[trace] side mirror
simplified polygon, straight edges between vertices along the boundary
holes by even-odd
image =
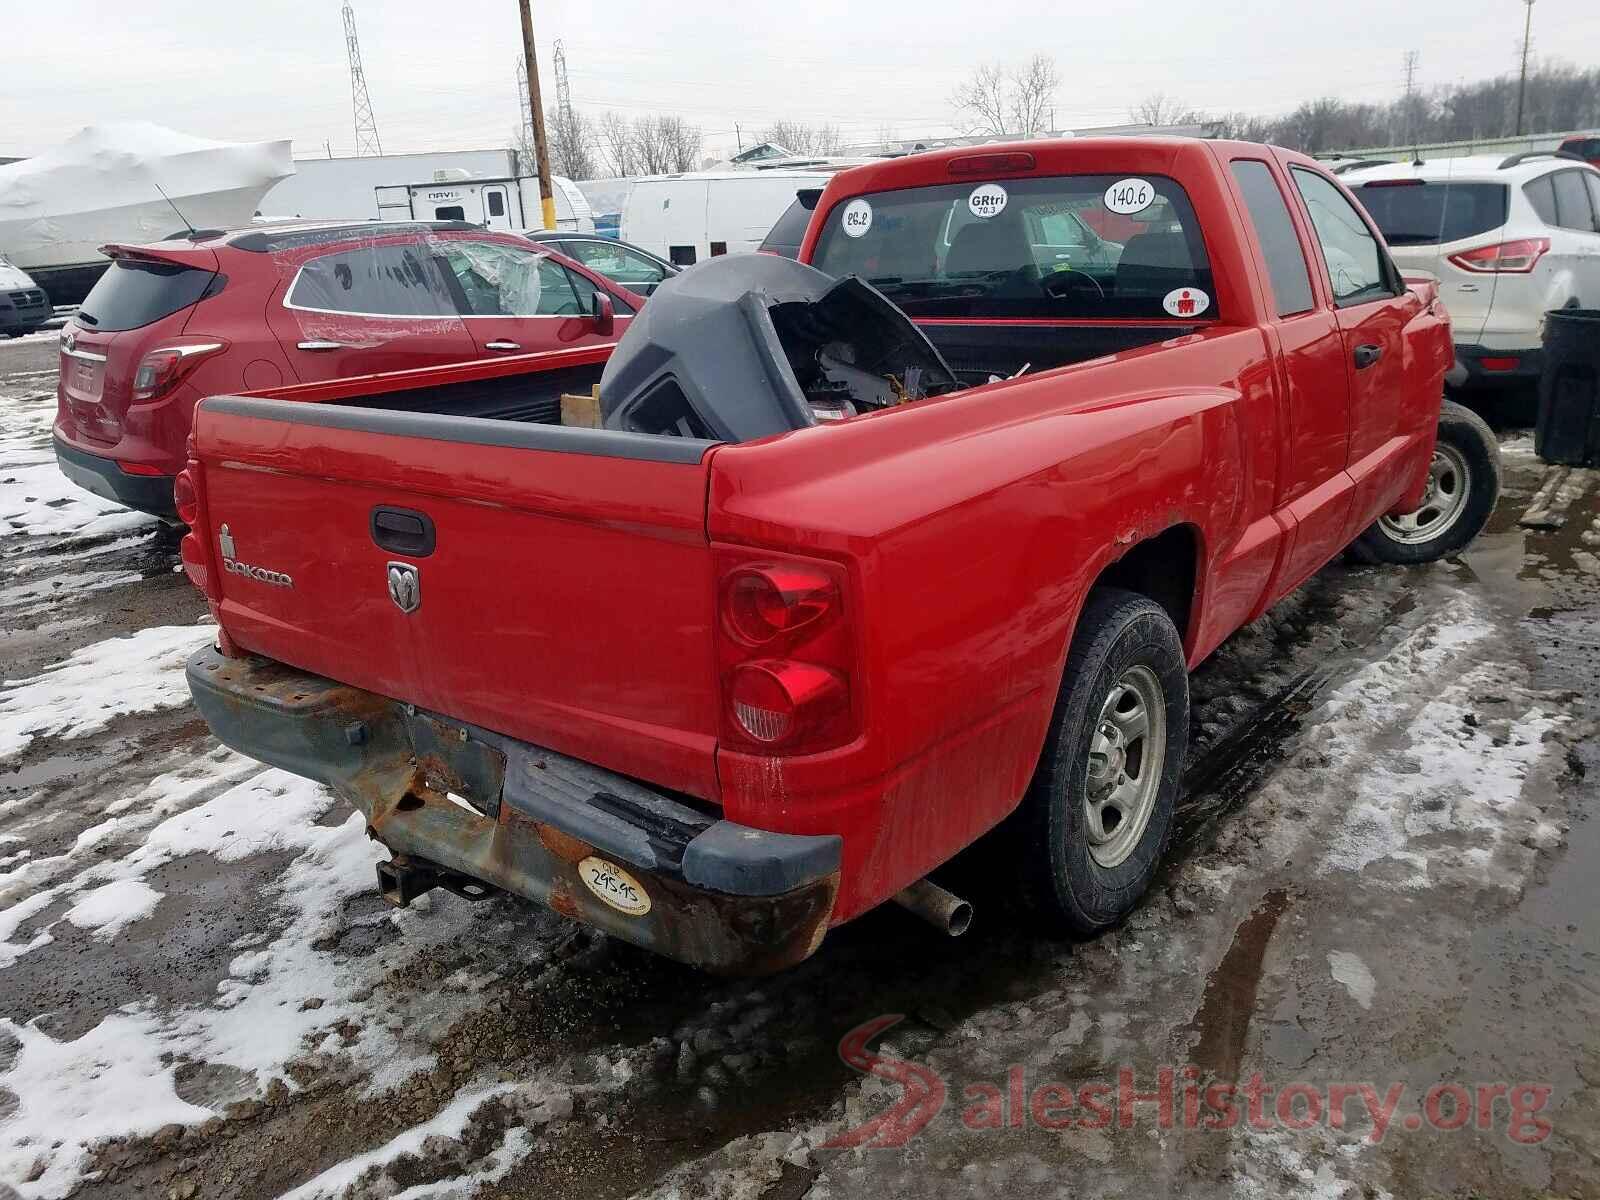
[[[613,332],[615,310],[611,298],[604,292],[597,289],[592,293],[591,312],[597,334],[609,335]]]

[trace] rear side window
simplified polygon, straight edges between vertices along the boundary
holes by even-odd
[[[1480,235],[1504,225],[1508,217],[1509,189],[1505,184],[1487,183],[1417,182],[1408,180],[1395,183],[1376,181],[1353,189],[1391,246],[1448,243]]]
[[[1293,167],[1291,174],[1304,201],[1322,249],[1335,302],[1342,306],[1365,303],[1396,294],[1392,273],[1387,266],[1385,253],[1356,208],[1332,182],[1315,172]]]
[[[1595,213],[1583,180],[1586,173],[1577,169],[1557,172],[1552,178],[1555,197],[1556,219],[1555,223],[1561,227],[1583,232],[1597,232]]]
[[[1556,204],[1552,177],[1545,176],[1525,184],[1523,191],[1540,220],[1551,225],[1557,224]]]
[[[797,198],[781,215],[758,248],[763,251],[780,254],[791,259],[797,257],[819,193],[812,192],[809,205],[801,198]]]
[[[204,296],[214,277],[212,271],[157,262],[117,259],[96,283],[80,307],[79,320],[97,330],[111,332],[140,328],[195,304]]]
[[[302,267],[285,302],[289,307],[321,311],[382,316],[458,316],[437,266],[415,245],[360,246],[314,259]]]
[[[1232,171],[1244,197],[1251,221],[1268,267],[1277,315],[1283,316],[1306,311],[1314,307],[1308,267],[1284,197],[1265,162],[1254,160],[1237,160],[1232,163]]]
[[[1187,196],[1175,181],[1159,176],[1082,175],[967,182],[873,193],[841,201],[826,214],[812,263],[835,277],[854,274],[873,284],[912,316],[990,319],[1214,317],[1211,270],[1200,228]]]

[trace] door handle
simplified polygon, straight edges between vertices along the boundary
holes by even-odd
[[[381,549],[413,557],[425,557],[432,554],[436,544],[436,531],[432,519],[426,514],[416,510],[383,505],[372,508],[369,519],[369,527],[373,542]]]
[[[297,348],[303,351],[314,352],[327,352],[347,348],[346,344],[334,341],[315,340],[297,342]]]
[[[1353,353],[1354,363],[1357,369],[1363,369],[1372,365],[1380,359],[1383,353],[1382,346],[1374,344],[1364,344],[1356,347]]]
[[[485,343],[485,348],[489,350],[504,352],[512,352],[522,350],[520,344],[506,340],[498,340]]]

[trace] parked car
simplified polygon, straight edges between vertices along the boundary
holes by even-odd
[[[1258,144],[1140,137],[1031,142],[938,151],[841,173],[819,199],[798,261],[734,255],[687,272],[650,300],[614,351],[567,351],[499,381],[503,404],[545,402],[516,426],[460,414],[485,393],[484,363],[202,401],[189,463],[177,480],[185,566],[219,623],[218,638],[186,668],[195,703],[224,743],[337,789],[394,855],[377,868],[383,895],[399,905],[437,885],[473,898],[501,888],[676,959],[722,970],[772,972],[814,953],[827,930],[893,897],[957,930],[964,906],[924,877],[1002,822],[1015,886],[1057,930],[1090,936],[1124,919],[1153,879],[1171,831],[1189,724],[1187,670],[1346,547],[1375,562],[1424,563],[1470,542],[1496,502],[1499,452],[1480,419],[1440,397],[1451,354],[1449,323],[1430,281],[1407,285],[1354,197],[1310,158]],[[1108,271],[1061,269],[1029,241],[1036,217],[1100,209],[1155,215]],[[553,397],[599,376],[604,428],[561,427]],[[983,214],[942,245],[953,215]]]
[[[19,337],[35,330],[51,317],[53,311],[48,295],[29,275],[0,254],[0,333],[13,337]]]
[[[1559,151],[1581,159],[1596,167],[1600,167],[1600,135],[1589,134],[1570,138],[1560,144]]]
[[[1433,274],[1452,319],[1457,360],[1447,380],[1455,387],[1475,387],[1536,379],[1541,372],[1543,315],[1551,309],[1600,306],[1600,169],[1546,151],[1499,157],[1474,157],[1364,166],[1341,174],[1380,227],[1400,268]]]
[[[576,234],[542,229],[525,231],[523,236],[536,243],[550,247],[641,296],[647,297],[666,279],[679,273],[679,269],[668,262],[638,247],[605,236]]]
[[[322,222],[204,232],[151,244],[107,246],[112,264],[62,331],[55,450],[63,474],[89,491],[139,510],[173,517],[172,480],[182,466],[195,403],[203,396],[585,345],[611,345],[643,299],[577,263],[516,236],[462,223],[403,224]]]

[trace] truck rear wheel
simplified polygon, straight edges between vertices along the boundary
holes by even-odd
[[[1018,817],[1033,906],[1053,930],[1087,938],[1122,921],[1148,888],[1170,835],[1188,731],[1188,675],[1179,634],[1165,611],[1147,596],[1109,587],[1094,591],[1087,601],[1067,660],[1063,685],[1036,774]]]
[[[1500,481],[1499,448],[1491,430],[1478,414],[1450,400],[1441,406],[1438,437],[1422,505],[1413,512],[1396,517],[1384,516],[1372,524],[1351,547],[1352,555],[1367,563],[1419,564],[1434,561],[1465,549],[1483,528],[1497,503]]]

